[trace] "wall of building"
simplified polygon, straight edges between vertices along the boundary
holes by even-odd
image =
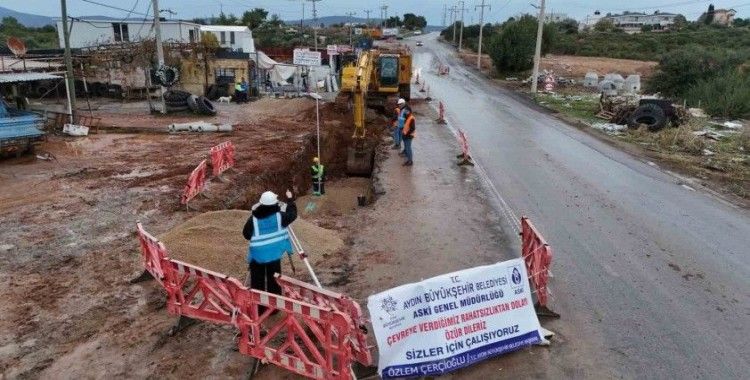
[[[216,75],[217,69],[226,70],[234,73],[235,83],[243,77],[249,82],[248,64],[248,60],[242,59],[230,59],[212,58],[207,61],[208,70],[206,72],[206,62],[202,62],[197,59],[185,59],[181,61],[180,74],[180,86],[186,91],[196,94],[204,94],[204,90],[210,85],[215,84],[217,80]],[[234,93],[234,87],[233,84],[229,86],[230,95]]]
[[[121,42],[115,40],[115,34],[112,21],[79,21],[73,20],[69,23],[70,35],[70,44],[72,48],[80,48],[112,43]],[[162,41],[190,42],[190,31],[191,29],[199,42],[200,39],[200,25],[183,22],[161,22]],[[121,24],[127,24],[128,36],[128,41],[139,41],[155,37],[151,23],[135,22],[125,22]],[[57,25],[59,46],[64,47],[64,42],[62,30],[62,21],[57,20]]]

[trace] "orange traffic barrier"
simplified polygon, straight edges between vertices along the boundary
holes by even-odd
[[[231,140],[210,148],[210,152],[212,171],[213,176],[220,176],[222,173],[235,165],[235,148]]]
[[[165,247],[160,241],[144,230],[141,223],[137,221],[137,231],[144,268],[144,271],[139,278],[134,279],[130,282],[139,282],[148,279],[154,279],[162,285],[164,277],[164,271],[162,268],[162,260],[167,258],[167,252]]]
[[[364,365],[372,365],[372,359],[371,348],[367,343],[367,331],[366,327],[367,321],[364,316],[358,303],[349,297],[342,294],[326,290],[321,288],[287,276],[276,274],[276,280],[282,289],[282,294],[287,297],[300,301],[302,301],[322,307],[326,307],[341,312],[350,317],[351,324],[350,329],[354,338],[351,343],[354,357],[359,362]]]
[[[538,314],[559,317],[559,314],[553,312],[547,307],[547,303],[549,295],[548,284],[549,275],[552,258],[552,249],[533,225],[527,217],[522,217],[521,222],[522,256],[525,262],[531,284],[534,286],[537,299],[537,305],[535,305]]]
[[[191,173],[189,177],[181,198],[181,204],[186,205],[186,209],[188,206],[188,202],[200,193],[205,188],[206,176],[206,169],[207,167],[206,160],[203,160]]]
[[[170,331],[169,336],[198,320],[236,326],[240,332],[238,343],[240,352],[256,359],[252,372],[257,371],[261,363],[270,363],[302,376],[315,379],[335,379],[348,380],[353,378],[351,366],[355,360],[365,365],[372,365],[372,358],[363,328],[365,321],[359,306],[355,301],[343,295],[321,289],[294,279],[276,275],[286,295],[278,295],[247,288],[237,279],[177,260],[170,259],[163,244],[144,230],[141,224],[137,223],[138,232],[146,270],[157,279],[167,292],[167,311],[180,317],[177,323]]]
[[[459,159],[458,164],[459,166],[466,165],[475,166],[469,153],[469,147],[468,140],[464,131],[459,129],[457,137],[461,150],[461,154],[457,155],[457,159]]]
[[[352,362],[351,348],[347,343],[350,339],[350,321],[346,314],[282,296],[256,290],[240,289],[235,296],[238,313],[236,324],[240,331],[239,346],[240,353],[257,358],[262,361],[276,365],[308,378],[319,379],[338,379],[347,380],[353,378],[350,366]]]

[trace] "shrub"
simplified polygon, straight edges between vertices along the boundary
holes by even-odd
[[[732,117],[746,117],[750,116],[750,75],[741,73],[736,69],[730,69],[699,80],[692,86],[686,94],[686,97],[691,104],[696,104],[700,103],[707,113],[717,116]]]
[[[530,69],[533,65],[533,56],[536,43],[537,23],[537,19],[529,15],[524,15],[520,19],[506,22],[503,26],[501,32],[492,36],[487,45],[489,54],[496,68],[499,73],[508,72],[518,72]],[[543,36],[542,51],[544,55],[550,48],[554,32],[552,28],[545,28]]]
[[[689,45],[664,56],[661,60],[654,75],[649,82],[647,87],[651,91],[664,93],[664,95],[685,97],[690,89],[699,82],[714,77],[718,73],[726,72],[734,69],[746,60],[747,52],[740,52],[726,49],[708,48],[696,45]]]

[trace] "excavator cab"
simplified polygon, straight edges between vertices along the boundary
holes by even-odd
[[[399,83],[399,59],[398,55],[389,55],[381,55],[379,58],[379,79],[378,83],[381,90],[385,88],[392,88],[397,91]]]

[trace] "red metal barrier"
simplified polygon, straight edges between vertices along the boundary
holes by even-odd
[[[233,278],[176,260],[162,259],[165,276],[164,286],[167,292],[167,309],[169,313],[176,315],[218,323],[229,324],[233,323],[235,309],[232,290],[242,287],[241,283]]]
[[[461,150],[461,154],[457,155],[457,159],[459,159],[458,164],[459,166],[464,165],[468,165],[475,166],[469,153],[469,146],[467,138],[465,132],[459,128],[458,132],[457,137]]]
[[[289,298],[260,291],[238,288],[234,300],[238,308],[236,324],[240,330],[239,349],[242,354],[251,356],[276,365],[306,377],[317,379],[352,379],[350,367],[352,360],[351,351],[347,342],[350,338],[350,327],[352,323],[346,315],[328,308],[324,308]]]
[[[521,217],[521,224],[522,253],[527,269],[530,281],[534,286],[539,306],[546,307],[549,293],[547,288],[547,284],[549,276],[549,271],[552,259],[552,250],[527,217]]]
[[[444,103],[441,101],[440,100],[438,109],[439,113],[438,123],[443,124],[447,123],[446,122],[444,117],[445,111]]]
[[[144,256],[144,266],[164,287],[167,293],[167,311],[180,316],[180,320],[170,331],[169,336],[196,320],[200,320],[223,324],[232,324],[240,330],[239,349],[241,353],[255,358],[264,363],[270,363],[306,377],[317,379],[353,379],[353,373],[350,368],[355,359],[366,365],[370,365],[372,358],[359,325],[364,321],[359,305],[351,299],[340,294],[323,290],[290,278],[281,278],[280,282],[288,294],[293,294],[297,299],[272,294],[247,288],[236,279],[189,264],[168,258],[164,245],[143,229],[142,225],[138,223],[138,234]]]
[[[189,177],[181,198],[181,203],[187,205],[189,201],[197,195],[203,190],[205,186],[206,176],[206,169],[207,167],[206,160],[203,160],[191,173]]]
[[[351,348],[355,359],[360,363],[367,366],[372,365],[372,355],[369,347],[367,343],[367,332],[366,327],[367,321],[362,312],[358,303],[352,299],[342,294],[323,289],[318,287],[290,277],[279,274],[276,274],[276,281],[281,286],[283,295],[290,298],[338,311],[343,313],[349,317],[352,323],[350,330],[352,333]]]
[[[149,274],[161,284],[163,284],[164,275],[164,271],[162,268],[162,261],[168,258],[167,252],[165,246],[153,236],[144,230],[141,222],[136,222],[137,230],[142,256],[144,268]]]
[[[212,172],[214,176],[218,176],[235,165],[235,148],[231,140],[210,148],[210,153],[212,168]]]

